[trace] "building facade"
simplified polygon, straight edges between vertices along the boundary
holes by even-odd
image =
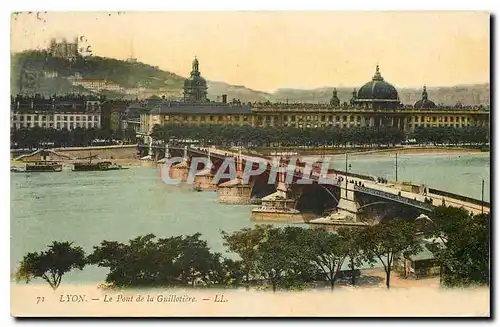
[[[65,129],[70,130],[77,128],[83,128],[85,129],[101,127],[101,106],[100,101],[96,100],[80,99],[63,99],[25,98],[17,96],[11,103],[11,117],[10,121],[11,129],[32,128],[36,127],[45,128],[53,128],[59,130]]]
[[[155,125],[176,124],[223,124],[280,127],[315,128],[329,126],[333,128],[368,127],[394,127],[409,133],[420,127],[451,127],[460,128],[470,126],[489,126],[490,114],[488,107],[468,107],[462,106],[438,107],[428,97],[426,87],[423,87],[422,99],[410,106],[401,104],[396,88],[383,78],[378,65],[371,80],[364,84],[358,91],[354,90],[350,101],[341,105],[335,88],[329,104],[297,103],[250,103],[244,104],[234,100],[227,104],[227,96],[222,95],[222,102],[209,102],[206,97],[206,81],[201,76],[199,70],[199,61],[195,57],[190,78],[186,79],[184,87],[184,102],[175,102],[162,99],[148,99],[132,105],[128,109],[140,111],[140,120],[133,123],[138,133],[149,135]]]
[[[80,86],[93,92],[98,93],[104,90],[115,92],[123,92],[124,88],[117,84],[109,81],[106,79],[85,79],[78,75],[67,78],[73,86]]]

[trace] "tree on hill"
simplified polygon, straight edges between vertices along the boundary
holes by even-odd
[[[47,250],[39,253],[36,252],[28,253],[24,256],[20,266],[16,274],[16,281],[24,280],[28,283],[32,278],[43,278],[54,290],[58,288],[62,280],[63,275],[74,269],[82,270],[86,264],[85,253],[81,247],[74,246],[69,242],[59,242],[55,241],[49,246]]]

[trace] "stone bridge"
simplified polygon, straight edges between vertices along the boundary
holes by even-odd
[[[423,185],[405,185],[395,182],[379,183],[371,176],[322,168],[318,161],[308,169],[305,163],[299,161],[292,171],[277,169],[288,165],[288,158],[272,158],[254,154],[244,154],[239,151],[194,147],[167,147],[161,146],[153,149],[157,157],[182,157],[184,162],[171,166],[169,174],[186,182],[189,178],[189,170],[194,158],[207,158],[209,168],[199,162],[191,174],[191,180],[197,190],[217,190],[219,203],[243,204],[259,203],[263,206],[253,211],[261,210],[267,215],[283,213],[289,218],[290,214],[312,213],[312,217],[328,216],[332,222],[357,224],[394,217],[416,217],[420,214],[431,212],[435,206],[444,205],[462,207],[475,214],[489,211],[489,203],[467,198],[447,192],[445,196],[432,193]],[[235,161],[236,173],[232,178],[223,178],[214,183],[214,178],[227,158]],[[246,184],[243,175],[245,169],[254,171],[258,169],[260,164],[266,167],[259,175],[251,175]],[[269,183],[269,179],[272,175],[276,176],[275,182]],[[222,172],[228,175],[231,170],[227,167]],[[319,223],[324,223],[325,218],[321,218]],[[309,183],[302,183],[308,178]]]

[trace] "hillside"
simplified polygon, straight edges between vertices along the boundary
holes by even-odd
[[[28,51],[11,55],[11,94],[16,94],[21,90],[40,93],[45,95],[75,92],[88,93],[86,89],[73,87],[67,78],[78,73],[82,78],[93,79],[105,79],[127,89],[128,94],[118,95],[125,98],[146,97],[153,95],[164,95],[168,98],[176,99],[182,97],[184,77],[175,74],[144,63],[133,63],[115,59],[99,57],[81,58],[73,61],[52,57],[44,51]],[[279,89],[272,94],[260,91],[253,90],[241,85],[231,85],[224,82],[208,81],[208,98],[216,101],[223,94],[228,94],[228,101],[234,98],[246,102],[254,102],[277,101],[325,103],[329,101],[334,87],[327,87],[309,90],[293,89]],[[457,103],[477,105],[490,103],[490,84],[476,84],[474,85],[460,85],[449,87],[428,87],[429,98],[438,104],[453,105]],[[405,88],[398,88],[399,95],[403,103],[412,104],[421,98],[421,89]],[[353,88],[338,87],[338,95],[341,102],[348,101],[352,96]]]

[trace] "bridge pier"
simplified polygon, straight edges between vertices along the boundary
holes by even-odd
[[[349,182],[346,180],[341,183],[341,196],[338,203],[336,212],[327,217],[339,223],[359,223],[358,216],[359,205],[355,199],[354,188],[354,184]]]
[[[361,221],[358,214],[360,206],[357,200],[356,202],[354,188],[355,184],[347,182],[350,180],[346,179],[340,184],[341,190],[341,195],[335,212],[332,213],[325,217],[314,219],[308,222],[312,228],[321,228],[329,230],[335,230],[340,227],[361,227],[366,226],[366,223]]]
[[[241,178],[236,178],[220,184],[219,184],[217,188],[218,194],[218,202],[228,204],[251,204],[251,200],[252,184],[244,184]]]
[[[186,182],[189,174],[189,169],[190,167],[188,161],[187,150],[187,146],[184,147],[184,152],[183,161],[177,164],[170,167],[170,169],[169,173],[171,178],[181,180],[182,182]]]
[[[194,177],[194,186],[196,190],[200,191],[205,190],[216,191],[218,186],[212,182],[215,176],[212,172],[213,165],[210,156],[210,148],[208,151],[208,157],[207,164],[204,169],[196,173]]]

